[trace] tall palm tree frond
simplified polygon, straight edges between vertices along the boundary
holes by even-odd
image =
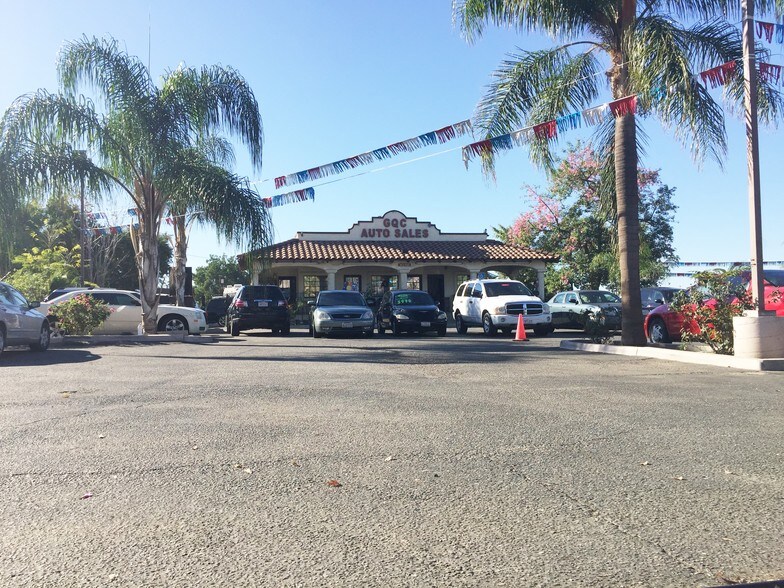
[[[199,217],[215,226],[219,234],[227,240],[250,249],[260,248],[271,244],[273,237],[273,229],[268,212],[257,192],[252,189],[245,179],[239,177],[220,166],[198,157],[194,151],[183,153],[179,168],[183,179],[178,188],[179,192],[187,191],[190,206],[201,211]]]
[[[142,112],[150,106],[149,97],[155,94],[156,89],[148,70],[138,58],[131,56],[119,48],[116,39],[107,39],[89,38],[85,36],[80,40],[66,43],[59,52],[57,69],[61,85],[67,94],[74,94],[82,82],[86,83],[104,99],[107,110],[122,110],[128,112]]]
[[[467,40],[472,42],[483,34],[485,25],[510,26],[522,32],[542,30],[554,37],[568,38],[585,32],[593,27],[596,20],[609,21],[615,3],[608,0],[574,0],[567,2],[551,0],[453,0],[453,22],[460,28]]]
[[[597,75],[600,71],[600,66],[591,49],[572,57],[568,45],[545,51],[534,51],[510,56],[494,74],[494,79],[478,106],[473,123],[485,137],[497,136],[526,126],[545,122],[563,114],[581,110],[592,103],[598,95]],[[531,142],[532,159],[538,164],[548,167],[552,165],[553,160],[548,141],[540,140]],[[488,172],[492,169],[492,158],[483,158],[483,165]]]
[[[237,138],[247,147],[253,164],[259,170],[261,166],[263,145],[263,129],[258,103],[252,90],[245,79],[234,68],[215,66],[205,66],[199,69],[181,67],[167,74],[162,91],[163,100],[170,104],[182,104],[182,110],[187,111],[187,121],[192,131],[199,134],[216,131],[225,131]]]

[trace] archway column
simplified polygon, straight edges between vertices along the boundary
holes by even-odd
[[[544,301],[545,297],[545,269],[537,269],[537,284],[538,294],[539,298]]]

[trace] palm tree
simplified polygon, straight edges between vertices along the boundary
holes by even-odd
[[[727,147],[723,109],[693,77],[700,72],[743,57],[740,33],[726,19],[725,14],[739,15],[739,8],[725,1],[645,0],[638,5],[637,0],[453,0],[453,16],[470,42],[480,36],[488,24],[509,26],[521,32],[542,31],[561,43],[553,49],[519,52],[502,64],[477,108],[475,124],[489,138],[598,105],[599,90],[606,80],[613,100],[637,95],[644,112],[655,115],[689,147],[698,163],[709,155],[720,163]],[[639,261],[640,251],[637,174],[638,155],[644,136],[634,111],[604,122],[597,131],[603,166],[601,195],[615,217],[623,306],[622,344],[645,345],[642,323]],[[784,105],[780,91],[761,81],[759,92],[759,116],[765,121],[778,117]],[[533,140],[530,155],[535,163],[550,169],[553,161],[548,140]],[[739,75],[725,85],[724,95],[735,103],[742,103],[743,81]],[[759,0],[757,6],[764,11],[782,7],[782,0]],[[492,153],[482,159],[486,170],[493,173]],[[765,59],[768,52],[758,49],[758,58]]]
[[[266,208],[243,179],[193,153],[192,136],[225,131],[247,146],[253,166],[260,170],[262,151],[262,125],[257,102],[245,79],[232,68],[215,66],[194,70],[176,70],[165,79],[182,76],[180,83],[156,86],[144,64],[119,49],[116,40],[83,39],[65,45],[58,58],[58,70],[63,92],[55,95],[42,91],[20,98],[9,108],[3,120],[1,148],[17,154],[16,190],[32,185],[49,187],[58,182],[71,182],[83,177],[96,189],[118,189],[128,195],[138,215],[138,230],[132,231],[139,277],[145,332],[156,332],[158,245],[161,222],[172,198],[185,196],[201,203],[224,237],[251,248],[266,244],[271,226]],[[76,95],[82,84],[92,89],[103,104],[100,111],[86,98]],[[75,148],[88,149],[92,158],[80,157]]]

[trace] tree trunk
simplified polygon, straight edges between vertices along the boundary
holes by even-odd
[[[639,194],[637,176],[636,120],[634,115],[629,114],[615,119],[615,170],[619,267],[620,267],[622,310],[622,335],[622,345],[645,346],[645,337],[643,328],[640,283],[640,253]]]
[[[132,233],[135,249],[142,307],[142,322],[145,335],[157,332],[157,322],[159,261],[158,240],[160,225],[160,216],[162,205],[157,201],[155,187],[148,182],[136,185],[136,192],[139,200],[144,201],[145,207],[138,210],[139,222],[138,236]]]
[[[187,236],[185,215],[179,215],[174,218],[175,249],[174,250],[174,275],[173,277],[177,306],[185,306],[185,287],[186,275],[187,253]]]

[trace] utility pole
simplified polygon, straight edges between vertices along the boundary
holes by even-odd
[[[85,185],[84,170],[81,170],[80,175],[80,263],[80,286],[84,286],[86,274],[86,250],[87,228],[85,210]],[[86,151],[76,151],[75,154],[81,159],[86,159]]]
[[[752,299],[756,303],[760,315],[765,314],[762,232],[761,209],[757,104],[758,93],[754,33],[754,0],[742,0],[742,38],[744,81],[744,96],[747,148],[748,194],[750,218],[751,256],[750,260],[751,270],[751,283]]]

